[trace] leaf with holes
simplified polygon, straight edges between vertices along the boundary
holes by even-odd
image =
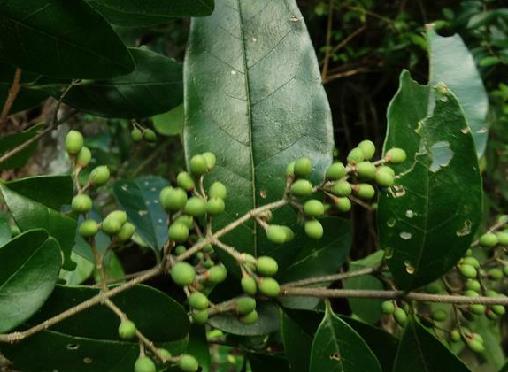
[[[318,182],[332,159],[333,137],[330,111],[325,92],[322,86],[316,56],[302,16],[293,0],[219,0],[211,17],[193,19],[189,47],[184,66],[184,73],[186,121],[184,131],[184,143],[187,159],[198,152],[213,151],[217,156],[217,165],[212,176],[228,186],[229,192],[225,215],[214,218],[216,227],[222,226],[255,207],[282,198],[285,184],[285,170],[288,163],[302,156],[308,156],[314,163],[313,181]],[[249,223],[228,234],[225,241],[246,252],[254,254],[273,254],[276,248],[265,237],[259,227]],[[287,208],[275,213],[274,222],[290,224],[295,222],[294,212]],[[291,262],[280,262],[282,268]]]

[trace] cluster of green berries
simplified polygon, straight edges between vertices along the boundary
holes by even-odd
[[[153,142],[157,141],[157,136],[156,132],[150,129],[144,128],[137,125],[132,129],[131,133],[131,139],[135,142],[139,142],[143,140],[147,141],[148,142]]]
[[[497,246],[508,247],[508,230],[503,230],[505,231],[489,232],[484,234],[480,237],[479,242],[480,246],[487,248],[493,248]]]
[[[400,327],[404,327],[408,322],[408,318],[407,311],[403,308],[398,306],[394,301],[390,300],[386,300],[381,303],[381,309],[382,313],[388,316],[392,316],[395,321]]]
[[[481,354],[485,351],[484,341],[481,335],[477,333],[473,332],[463,326],[461,329],[452,329],[449,333],[449,337],[450,341],[454,343],[459,341],[462,339],[465,343],[467,347],[471,350],[476,353]]]
[[[99,230],[101,230],[105,233],[115,238],[119,241],[126,241],[132,238],[135,232],[135,226],[127,221],[127,215],[125,211],[119,210],[115,210],[110,213],[103,219],[102,223],[97,223],[93,218],[86,219],[80,224],[79,231],[80,235],[85,238],[90,238],[96,235]]]

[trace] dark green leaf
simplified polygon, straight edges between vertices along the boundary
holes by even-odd
[[[36,106],[49,97],[48,93],[36,89],[32,89],[22,86],[10,110],[10,115]],[[0,103],[3,103],[7,99],[11,85],[10,83],[0,82]]]
[[[191,29],[190,44],[184,68],[186,123],[184,130],[184,143],[187,157],[206,151],[214,152],[218,159],[213,177],[228,185],[229,193],[225,215],[214,219],[217,226],[222,226],[255,207],[282,198],[285,182],[285,170],[288,163],[304,155],[314,162],[313,181],[320,179],[332,157],[333,139],[330,111],[320,77],[317,60],[301,14],[293,0],[217,0],[212,17],[193,19]],[[228,234],[225,240],[243,251],[254,254],[277,254],[273,245],[266,240],[263,231],[254,224],[248,223]],[[275,214],[274,222],[290,224],[294,222],[294,212],[288,208]],[[282,268],[290,262],[280,262]],[[285,245],[278,250],[288,250]]]
[[[0,246],[2,246],[9,241],[12,237],[12,233],[9,222],[9,217],[5,214],[0,214]]]
[[[178,135],[182,132],[184,124],[184,112],[183,105],[181,105],[165,113],[155,116],[151,118],[154,126],[158,133],[168,136]]]
[[[393,372],[463,372],[468,371],[465,365],[438,340],[433,336],[421,325],[417,321],[412,321],[406,326],[404,334],[398,348],[396,358],[394,363]]]
[[[7,183],[7,187],[11,190],[25,197],[39,202],[52,209],[59,210],[64,204],[70,204],[73,196],[73,184],[71,176],[35,176],[37,177],[21,178]]]
[[[282,356],[270,354],[249,354],[248,357],[250,364],[252,372],[265,372],[269,371],[286,372],[290,371],[287,360],[282,357]]]
[[[0,2],[0,55],[3,60],[20,68],[50,76],[65,78],[107,78],[112,76],[126,74],[133,70],[134,66],[131,56],[111,27],[103,18],[82,1],[50,0],[29,0],[21,2],[4,0]]]
[[[208,342],[206,338],[206,334],[204,326],[195,325],[191,325],[190,331],[189,342],[187,352],[195,356],[198,361],[200,367],[202,372],[209,372],[211,368],[211,359]]]
[[[24,131],[5,136],[0,139],[0,156],[5,154],[35,136],[42,128],[42,126],[36,125]],[[0,163],[0,170],[15,169],[24,166],[35,150],[38,142],[34,142],[33,144],[27,147],[9,159],[2,163]],[[2,102],[1,95],[0,91],[0,102]]]
[[[161,189],[169,184],[165,179],[158,177],[141,177],[130,181],[124,180],[118,181],[113,188],[115,196],[118,202],[127,213],[130,221],[136,226],[136,231],[147,244],[153,249],[157,251],[163,247],[168,238],[167,231],[167,216],[164,210],[159,203],[159,194]]]
[[[48,234],[42,230],[34,230],[21,234],[0,248],[0,287],[0,332],[9,331],[23,322],[31,316],[40,308],[51,293],[58,279],[58,274],[61,263],[61,256],[57,241],[53,239],[48,239]]]
[[[309,372],[356,372],[358,371],[381,372],[381,368],[377,359],[364,340],[348,325],[340,318],[334,314],[329,305],[328,305],[323,319],[314,338],[311,357]]]

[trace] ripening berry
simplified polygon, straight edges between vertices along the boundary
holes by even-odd
[[[381,304],[381,309],[382,313],[388,315],[392,315],[394,312],[396,307],[392,300],[386,300],[388,301],[383,301]]]
[[[177,176],[177,184],[186,191],[191,191],[195,188],[195,184],[193,179],[192,178],[189,174],[188,172],[182,171]]]
[[[183,354],[180,356],[179,363],[179,367],[182,371],[187,372],[194,372],[198,370],[199,366],[197,361],[195,357],[189,354]]]
[[[188,215],[196,217],[197,216],[203,216],[206,212],[206,202],[201,197],[197,197],[196,196],[189,198],[184,208],[184,212]]]
[[[389,150],[388,151],[385,156],[385,161],[392,163],[401,163],[405,161],[406,159],[406,154],[404,150],[400,148],[394,147]]]
[[[206,274],[206,278],[209,283],[213,284],[217,284],[222,282],[226,279],[227,275],[227,271],[225,266],[223,264],[219,264],[214,266],[208,270],[207,270]]]
[[[87,219],[82,222],[79,228],[79,232],[82,237],[86,238],[90,237],[95,236],[98,230],[98,225],[95,220],[91,219]]]
[[[198,324],[201,325],[205,324],[208,320],[209,315],[207,309],[203,309],[205,310],[193,310],[191,313],[192,319],[194,324]]]
[[[210,152],[206,152],[201,155],[205,158],[205,159],[208,171],[212,170],[214,167],[216,163],[216,157],[214,153]]]
[[[332,180],[337,180],[343,178],[346,174],[346,170],[342,162],[335,162],[329,166],[326,172],[326,178]]]
[[[447,319],[448,315],[446,311],[443,309],[437,309],[432,312],[432,319],[437,322],[441,322]]]
[[[192,216],[182,215],[180,216],[178,216],[174,221],[174,223],[179,223],[184,225],[188,227],[189,228],[191,228],[193,225],[194,220]]]
[[[124,340],[130,340],[136,337],[136,327],[134,323],[132,321],[128,320],[122,320],[120,324],[118,329],[119,337]]]
[[[246,324],[251,324],[255,323],[258,319],[259,318],[258,314],[256,310],[253,310],[247,314],[240,317],[239,319],[241,323]]]
[[[267,256],[261,256],[257,258],[256,269],[259,274],[263,276],[271,276],[275,275],[278,270],[278,265],[276,261],[271,257]]]
[[[338,210],[342,212],[346,212],[350,211],[351,207],[351,202],[349,198],[345,197],[340,197],[336,199],[335,200],[335,205]]]
[[[168,233],[168,235],[169,239],[174,241],[181,242],[188,240],[189,236],[189,228],[185,225],[178,223],[174,223],[169,226]]]
[[[365,156],[363,152],[360,148],[356,147],[349,152],[347,159],[348,163],[353,164],[355,164],[361,162],[365,160]]]
[[[157,141],[157,135],[153,130],[149,129],[144,129],[143,132],[143,137],[146,141],[150,142],[154,142]]]
[[[374,155],[375,151],[375,147],[374,143],[370,140],[364,140],[359,143],[357,147],[361,149],[364,155],[365,160],[371,160]]]
[[[295,176],[303,178],[305,178],[309,177],[312,171],[312,161],[305,157],[303,157],[295,161],[294,168],[294,172]]]
[[[356,171],[359,177],[366,179],[373,179],[376,175],[376,166],[371,162],[365,161],[363,161],[356,164]]]
[[[216,181],[210,186],[208,194],[210,198],[218,198],[224,200],[226,200],[227,194],[227,187],[219,181]]]
[[[71,205],[72,205],[72,210],[77,213],[84,214],[90,211],[92,207],[93,204],[91,198],[86,194],[78,194],[73,197]]]
[[[264,278],[260,278],[258,282],[258,286],[259,292],[267,296],[274,297],[280,294],[280,287],[277,281],[274,279],[270,277],[262,277]]]
[[[178,187],[174,188],[170,186],[165,186],[161,191],[159,195],[159,199],[162,207],[167,210],[176,211],[184,208],[188,199],[187,193],[183,189]]]
[[[464,277],[473,279],[477,277],[477,271],[473,266],[466,264],[460,264],[458,267],[459,272],[464,276]]]
[[[98,166],[90,172],[89,177],[89,182],[93,185],[97,186],[101,186],[105,184],[109,180],[110,176],[110,171],[108,167],[106,166]]]
[[[393,185],[395,180],[394,175],[394,170],[386,166],[380,166],[376,171],[375,176],[375,180],[378,185],[386,187]]]
[[[76,161],[77,165],[78,165],[83,168],[87,167],[91,160],[92,156],[90,149],[87,147],[83,146],[79,152],[77,156]]]
[[[340,180],[335,182],[332,186],[331,192],[336,195],[341,196],[349,196],[351,193],[352,189],[351,185],[348,181],[344,180]]]
[[[276,225],[273,224],[268,226],[266,229],[266,235],[267,239],[277,244],[282,244],[286,242],[288,238],[287,233],[287,231],[282,227],[284,226]]]
[[[199,176],[205,174],[208,170],[207,163],[205,157],[201,154],[197,154],[192,157],[189,164],[191,173]]]
[[[74,130],[72,130],[67,133],[65,140],[65,145],[67,153],[71,155],[77,155],[80,151],[83,146],[84,141],[81,132]]]
[[[465,288],[468,290],[478,292],[481,290],[481,285],[479,281],[474,279],[467,279],[465,284]]]
[[[131,239],[134,234],[136,229],[134,225],[130,223],[126,223],[122,225],[120,230],[117,235],[118,240],[122,241],[126,241],[130,239]]]
[[[325,208],[322,202],[318,200],[309,200],[304,203],[304,214],[310,217],[319,217],[325,214]]]
[[[171,276],[176,285],[185,286],[190,285],[194,281],[196,274],[195,270],[189,263],[185,262],[177,262],[171,269]]]
[[[366,200],[370,200],[374,197],[375,193],[375,190],[373,186],[369,184],[359,184],[353,186],[353,190],[357,196],[361,199]]]
[[[136,360],[135,365],[135,372],[157,372],[157,370],[156,366],[152,360],[147,356],[141,356]]]
[[[307,236],[312,239],[320,239],[323,235],[323,228],[319,221],[315,220],[310,220],[304,223],[304,230]]]
[[[450,340],[453,342],[458,342],[461,338],[459,330],[455,329],[454,329],[450,331]]]
[[[502,279],[504,276],[503,270],[495,268],[493,268],[488,270],[487,274],[491,279],[496,280]]]
[[[242,277],[241,281],[241,285],[244,293],[251,295],[255,295],[257,292],[257,285],[256,280],[252,277],[248,275],[246,275]]]
[[[404,327],[407,323],[408,320],[406,312],[404,309],[397,307],[394,312],[394,318],[397,323],[398,324],[402,327]]]
[[[294,161],[289,163],[286,169],[286,176],[289,177],[293,177],[294,175],[294,169],[295,163]]]
[[[508,230],[504,231],[500,231],[496,233],[497,243],[502,246],[508,246]]]
[[[243,296],[235,300],[235,309],[238,314],[245,315],[251,312],[256,309],[256,300],[250,297]]]
[[[121,226],[127,222],[127,214],[125,211],[121,210],[115,210],[111,212],[110,212],[106,218],[109,218],[117,220]]]
[[[136,128],[134,128],[130,133],[132,141],[136,142],[140,142],[143,138],[143,133],[140,129]]]
[[[297,179],[291,186],[290,190],[292,194],[299,196],[303,196],[312,194],[313,190],[312,184],[307,180],[305,179]]]
[[[209,305],[209,301],[207,297],[207,296],[200,292],[195,292],[191,294],[190,294],[188,299],[189,305],[190,307],[194,309],[201,310],[207,309]]]
[[[213,215],[217,215],[223,213],[225,209],[225,204],[223,199],[217,198],[210,198],[206,203],[206,213],[213,216]]]
[[[495,247],[497,244],[497,237],[495,233],[491,232],[487,232],[481,236],[479,242],[481,246],[486,247],[490,247],[488,248]]]

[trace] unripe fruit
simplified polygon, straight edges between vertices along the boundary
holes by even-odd
[[[375,176],[375,180],[378,185],[386,187],[393,185],[395,181],[394,177],[394,173],[392,169],[383,165],[376,170]]]
[[[187,202],[188,198],[187,193],[181,188],[174,188],[169,186],[165,186],[161,191],[159,195],[159,199],[162,207],[167,210],[175,211],[184,208]]]
[[[216,163],[216,157],[214,153],[210,152],[206,152],[202,154],[202,155],[205,159],[208,171],[209,170],[213,169]]]
[[[259,274],[263,276],[274,276],[278,269],[278,265],[276,261],[271,257],[265,256],[261,256],[259,257],[258,257],[256,265],[257,265],[256,269]]]
[[[167,361],[167,360],[171,359],[172,355],[167,349],[163,348],[158,348],[158,351],[161,356]]]
[[[157,139],[157,135],[153,130],[149,129],[145,129],[143,132],[143,138],[147,141],[151,142],[155,142]]]
[[[111,212],[110,212],[106,218],[109,218],[117,220],[121,226],[127,222],[127,214],[125,211],[121,210],[115,210]]]
[[[266,229],[266,235],[267,239],[277,244],[282,244],[287,241],[288,237],[287,235],[287,231],[282,227],[284,226],[276,225],[269,225]]]
[[[224,200],[226,199],[227,195],[227,187],[223,184],[220,182],[216,181],[210,186],[208,194],[210,198],[218,198]]]
[[[117,238],[121,241],[126,241],[130,239],[131,239],[134,234],[136,229],[134,225],[130,223],[126,223],[121,226],[121,228],[119,232],[118,231]]]
[[[180,357],[179,363],[179,367],[182,371],[189,372],[194,372],[198,370],[199,366],[197,361],[195,357],[189,354],[182,354]]]
[[[216,198],[210,198],[206,203],[206,213],[213,216],[216,215],[223,213],[225,209],[225,204],[223,200],[224,199]]]
[[[404,150],[400,148],[395,147],[388,150],[388,151],[385,156],[385,160],[388,162],[393,163],[401,163],[405,161],[406,159],[406,154]]]
[[[390,300],[386,300],[388,301],[383,301],[381,304],[381,309],[382,313],[388,315],[392,315],[394,312],[396,308],[395,304]]]
[[[496,233],[497,243],[502,246],[508,246],[508,230],[506,231],[500,231]]]
[[[220,265],[216,265],[209,269],[206,273],[206,278],[209,283],[213,284],[217,284],[222,282],[226,279],[227,275],[227,270],[223,264],[218,264]]]
[[[358,144],[358,148],[360,148],[364,154],[365,160],[371,160],[375,152],[375,147],[374,143],[370,140],[363,140]]]
[[[442,309],[437,309],[432,312],[432,319],[437,322],[441,322],[447,319],[448,315],[446,311]]]
[[[360,148],[356,147],[357,148],[353,148],[349,153],[347,157],[347,161],[352,164],[355,164],[361,162],[365,160],[365,156],[363,152]]]
[[[393,315],[396,322],[402,327],[406,325],[408,320],[407,315],[404,309],[397,307],[399,308],[396,308]]]
[[[356,185],[352,188],[355,193],[360,199],[369,200],[373,198],[375,194],[375,191],[373,186],[368,184],[358,184],[360,185]]]
[[[484,305],[480,304],[470,304],[468,308],[470,312],[476,315],[484,315],[486,309]]]
[[[76,159],[76,163],[81,167],[83,168],[87,167],[91,160],[92,156],[90,149],[87,147],[83,146],[79,152]]]
[[[505,307],[502,305],[492,305],[491,308],[494,313],[498,316],[503,316],[505,313]]]
[[[472,266],[476,269],[480,268],[480,263],[475,257],[469,256],[463,259],[461,263],[467,264]]]
[[[318,200],[309,200],[304,203],[304,214],[311,217],[319,217],[325,214],[325,210],[324,206],[322,202]]]
[[[246,275],[242,277],[241,281],[241,285],[244,293],[251,295],[255,295],[257,292],[257,283],[256,281],[253,277]]]
[[[481,246],[486,247],[490,247],[488,248],[495,247],[497,244],[497,237],[495,233],[491,232],[487,232],[481,236],[479,242]]]
[[[363,162],[359,162],[356,166],[356,170],[358,174],[359,177],[366,179],[373,179],[376,175],[376,167],[373,163],[366,161],[361,161]]]
[[[174,220],[174,223],[177,223],[182,224],[190,228],[194,225],[193,224],[194,221],[192,216],[182,215],[181,215]]]
[[[137,128],[135,128],[130,132],[131,138],[134,142],[140,142],[143,138],[143,132]]]
[[[340,180],[336,182],[332,185],[332,187],[331,192],[336,195],[341,196],[348,196],[350,195],[352,190],[351,185],[348,181],[344,180]]]
[[[473,291],[478,292],[481,290],[481,286],[480,282],[474,279],[467,279],[465,286],[466,289],[469,290]]]
[[[289,241],[293,239],[294,237],[294,233],[289,227],[284,225],[280,225],[280,226],[283,230],[285,233],[286,237],[286,241]]]
[[[190,285],[194,281],[196,274],[195,270],[189,263],[185,262],[178,262],[171,268],[171,276],[176,285],[185,286]]]
[[[190,160],[189,167],[192,174],[198,175],[202,175],[208,171],[208,169],[206,159],[203,155],[199,154],[193,156]]]
[[[294,169],[295,163],[294,161],[289,163],[286,169],[286,176],[291,177],[295,176],[294,175]]]
[[[86,194],[78,194],[73,197],[72,202],[72,210],[77,213],[84,214],[90,211],[92,207],[93,204],[91,198]]]
[[[477,277],[477,273],[476,269],[472,266],[467,264],[460,264],[458,267],[459,272],[460,272],[464,277],[473,279]]]
[[[118,329],[119,337],[124,340],[130,340],[136,337],[136,327],[134,323],[132,321],[128,320],[122,320],[120,324]]]
[[[177,175],[177,184],[186,191],[191,191],[195,188],[195,184],[194,181],[191,176],[187,172],[183,171]]]
[[[312,194],[313,190],[312,184],[307,180],[305,179],[297,179],[291,186],[290,190],[292,194],[299,196],[303,196]]]
[[[306,178],[311,175],[312,169],[312,164],[311,160],[305,157],[295,160],[294,171],[295,176],[299,177]]]
[[[79,232],[82,237],[86,238],[90,237],[95,236],[98,230],[98,226],[95,220],[91,219],[86,219],[88,220],[83,221],[80,226],[79,228]]]
[[[102,225],[102,229],[106,234],[110,235],[114,235],[118,233],[121,229],[122,226],[117,219],[109,218],[111,216],[108,216],[103,220]]]
[[[178,223],[174,223],[169,226],[168,233],[168,235],[169,239],[174,241],[181,242],[188,240],[189,236],[189,228],[185,225]]]
[[[466,343],[467,345],[473,352],[478,353],[483,353],[485,350],[483,342],[483,339],[475,337],[471,339],[466,339]]]
[[[200,197],[193,197],[189,198],[184,208],[184,212],[188,215],[193,216],[203,216],[206,212],[206,202]]]
[[[342,212],[348,212],[351,208],[351,202],[349,198],[345,197],[342,197],[335,199],[335,205],[338,210]]]
[[[152,360],[149,357],[145,356],[141,356],[136,360],[135,365],[135,372],[156,372],[157,370],[156,366]]]
[[[304,223],[304,230],[307,236],[312,239],[320,239],[323,235],[323,228],[319,221],[315,220],[311,220]]]
[[[490,279],[498,280],[504,277],[504,274],[502,270],[501,269],[493,268],[489,270],[488,271],[487,273]]]
[[[235,309],[238,314],[245,315],[251,312],[256,309],[256,300],[250,297],[241,297],[235,300]]]
[[[267,296],[274,297],[280,294],[280,287],[278,283],[275,279],[268,277],[265,278],[260,278],[258,282],[258,286],[259,292]]]
[[[108,167],[106,166],[98,166],[90,172],[89,177],[89,182],[93,185],[97,186],[101,186],[105,184],[109,180],[110,176],[110,171]]]
[[[203,267],[206,269],[209,269],[213,267],[214,263],[214,261],[212,259],[208,258],[206,259],[205,259],[203,263]]]
[[[450,340],[453,342],[458,342],[461,338],[460,332],[456,329],[455,329],[450,332]]]
[[[332,180],[337,180],[343,178],[346,174],[346,170],[342,162],[335,162],[329,166],[326,172],[326,178]]]
[[[258,319],[259,318],[258,314],[256,310],[252,310],[251,312],[239,318],[240,322],[244,324],[251,324],[255,323]]]
[[[188,299],[189,305],[189,306],[195,309],[199,310],[203,310],[207,309],[209,305],[209,301],[207,297],[207,296],[200,292],[195,292],[191,294],[190,295]]]
[[[67,133],[65,140],[65,145],[67,153],[71,155],[77,155],[80,151],[83,146],[84,141],[81,132],[74,130],[72,130]]]
[[[188,249],[184,246],[180,246],[182,245],[175,247],[174,252],[176,255],[180,255],[186,252],[187,250]]]
[[[203,310],[193,310],[191,314],[193,322],[193,323],[201,325],[205,324],[207,321],[209,316],[208,312],[209,311],[205,309]]]

